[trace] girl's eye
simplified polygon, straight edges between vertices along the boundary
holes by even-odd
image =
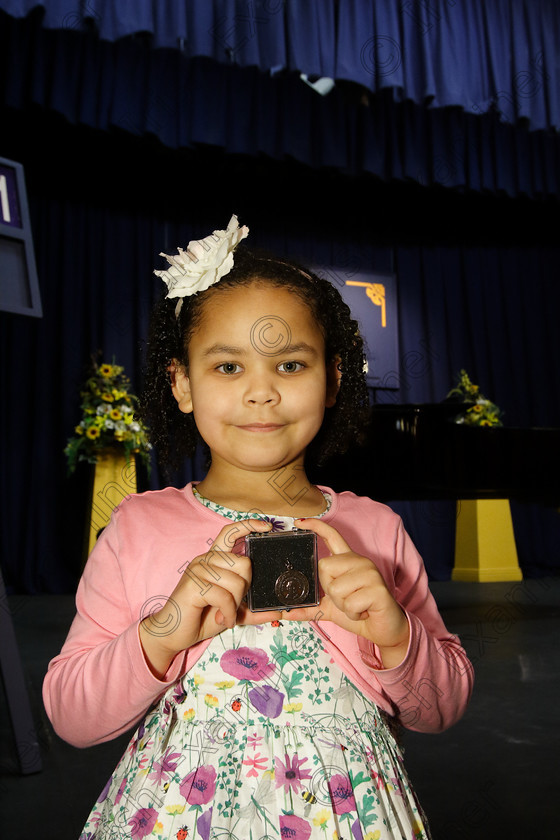
[[[295,361],[288,361],[280,364],[277,368],[282,371],[280,372],[293,373],[297,372],[305,367],[303,364]]]
[[[232,362],[228,362],[220,365],[215,369],[229,375],[239,372],[240,368],[238,364]]]

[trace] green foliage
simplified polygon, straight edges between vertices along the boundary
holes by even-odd
[[[472,383],[465,370],[461,370],[456,385],[447,395],[447,399],[466,404],[454,419],[456,423],[474,426],[503,426],[501,418],[502,414],[498,406],[489,400],[481,393],[478,385]]]
[[[100,452],[109,449],[123,451],[128,461],[133,455],[139,455],[149,471],[151,446],[149,442],[147,429],[140,420],[134,416],[138,401],[136,396],[129,392],[130,382],[124,373],[124,368],[115,364],[93,362],[91,373],[80,393],[81,399],[82,419],[74,430],[75,434],[68,441],[64,450],[68,461],[68,469],[71,474],[81,460],[96,464]]]

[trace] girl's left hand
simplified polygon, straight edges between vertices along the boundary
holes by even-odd
[[[369,640],[379,648],[384,668],[396,667],[404,658],[409,645],[409,624],[404,612],[388,589],[381,574],[371,559],[354,553],[335,528],[317,519],[296,520],[298,526],[313,531],[324,540],[331,552],[330,556],[322,558],[319,562],[319,579],[325,593],[317,607],[295,609],[282,613],[282,620],[329,620],[346,629]]]

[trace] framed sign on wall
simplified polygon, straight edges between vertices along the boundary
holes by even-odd
[[[397,279],[394,274],[369,271],[351,271],[334,267],[314,266],[313,270],[336,286],[350,309],[353,317],[358,323],[366,346],[367,368],[367,382],[370,387],[376,389],[398,389],[399,351],[399,340],[397,294]]]
[[[20,163],[0,158],[0,310],[42,318],[42,309],[35,260],[31,227],[29,217],[23,167]]]

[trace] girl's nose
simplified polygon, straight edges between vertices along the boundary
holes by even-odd
[[[265,373],[259,374],[255,373],[247,383],[245,394],[246,401],[251,404],[269,404],[273,405],[280,401],[280,395],[273,380],[272,376]]]

